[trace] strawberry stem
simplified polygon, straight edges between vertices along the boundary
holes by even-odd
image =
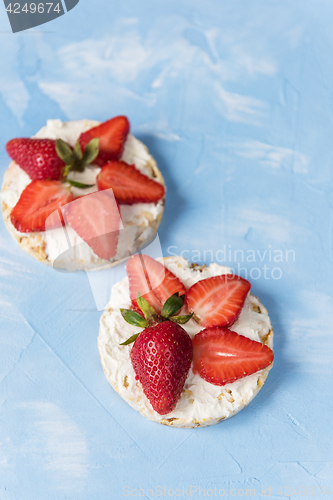
[[[61,160],[66,164],[63,175],[63,180],[65,181],[70,171],[76,171],[83,172],[84,168],[88,165],[92,163],[97,157],[99,153],[99,138],[94,138],[88,143],[83,152],[78,140],[72,150],[71,146],[61,139],[57,139],[55,146],[57,154]],[[85,189],[86,185],[82,185]]]
[[[126,322],[132,325],[141,327],[142,329],[164,321],[171,321],[178,324],[185,324],[193,317],[194,313],[187,315],[183,315],[175,316],[174,314],[180,310],[184,306],[185,295],[179,296],[179,292],[177,292],[168,298],[162,309],[161,316],[159,316],[149,302],[141,296],[140,292],[138,292],[137,299],[137,303],[146,318],[144,318],[138,313],[134,311],[126,309],[120,309],[122,315]],[[135,341],[139,334],[136,334],[120,345],[127,345]]]

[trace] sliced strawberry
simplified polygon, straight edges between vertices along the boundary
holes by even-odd
[[[165,189],[163,185],[146,176],[136,169],[135,165],[130,165],[122,161],[113,160],[104,165],[97,177],[98,190],[102,190],[112,188],[118,203],[123,204],[145,203],[156,202],[162,198],[165,194]]]
[[[222,327],[213,327],[200,331],[193,339],[193,372],[200,375],[203,379],[212,384],[221,386],[254,373],[266,367],[272,363],[274,358],[273,352],[267,346]]]
[[[118,206],[112,192],[104,191],[102,192],[96,192],[76,199],[64,208],[63,212],[66,223],[71,226],[74,230],[93,250],[98,257],[108,260],[116,255],[121,219]]]
[[[208,278],[200,281],[190,287],[186,294],[186,301],[189,311],[194,313],[198,319],[201,326],[205,327],[230,325],[236,320],[240,313],[247,295],[252,285],[246,280],[238,276],[229,274]]]
[[[138,292],[145,298],[156,311],[160,313],[162,309],[162,304],[153,292],[150,283],[145,266],[142,255],[137,254],[129,258],[126,267],[126,269],[129,280],[130,293],[130,297],[133,305],[135,309],[140,311],[139,307],[136,300]]]
[[[124,144],[130,129],[130,125],[126,116],[117,116],[97,126],[90,129],[86,132],[82,133],[79,139],[80,147],[81,145],[82,151],[90,141],[95,138],[99,138],[99,156],[94,160],[94,164],[98,165],[102,167],[109,159],[119,159],[123,153]]]
[[[60,181],[36,180],[30,183],[24,190],[21,195],[19,200],[11,212],[11,222],[18,231],[25,233],[36,231],[45,231],[45,223],[49,216],[58,209],[73,200],[73,196],[68,189]],[[53,224],[48,221],[48,228],[55,227],[61,225],[61,217],[54,217],[54,222]]]
[[[136,299],[139,292],[159,314],[161,312],[163,305],[170,296],[177,292],[181,295],[186,294],[186,289],[179,279],[159,262],[152,258],[146,255],[137,254],[129,258],[126,267],[127,273],[129,278],[130,296],[134,308],[138,308]]]
[[[50,139],[22,138],[17,138],[9,141],[6,146],[7,151],[10,157],[29,175],[32,180],[60,180],[65,164],[59,157],[56,152],[55,141]]]

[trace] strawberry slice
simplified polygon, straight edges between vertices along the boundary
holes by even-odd
[[[21,195],[19,200],[11,212],[11,222],[18,231],[25,233],[36,231],[45,231],[45,222],[52,213],[73,200],[73,196],[70,192],[60,181],[40,180],[34,180],[25,188]],[[54,217],[54,223],[48,221],[48,228],[59,226],[61,223],[61,217]]]
[[[143,255],[137,254],[129,258],[126,267],[127,274],[129,279],[130,297],[133,305],[136,309],[140,311],[139,307],[136,300],[138,292],[145,298],[156,311],[160,313],[162,309],[162,305],[161,303],[152,290],[147,271],[145,266],[145,262],[143,259]]]
[[[9,141],[6,145],[6,149],[10,157],[29,175],[32,180],[60,180],[65,166],[64,162],[57,154],[54,140],[49,139],[23,138],[17,138]]]
[[[205,327],[230,325],[236,320],[240,313],[247,295],[252,285],[246,280],[236,275],[228,274],[209,278],[200,281],[190,287],[186,295],[186,301],[189,311],[194,313],[201,326]]]
[[[136,299],[139,292],[160,315],[163,305],[170,296],[177,292],[182,295],[186,294],[186,289],[179,279],[159,262],[147,255],[136,254],[129,259],[127,263],[126,268],[129,280],[130,292],[130,298],[135,309],[139,309]]]
[[[118,203],[130,205],[136,203],[147,203],[156,202],[162,198],[165,194],[165,189],[163,185],[146,176],[136,169],[135,165],[130,165],[122,161],[113,160],[104,165],[97,177],[98,190],[102,190],[112,188]]]
[[[221,386],[254,373],[266,367],[272,363],[274,359],[273,351],[267,347],[267,346],[222,327],[213,327],[200,331],[193,339],[193,372],[200,375],[204,380],[212,384]]]
[[[102,167],[109,159],[118,159],[121,157],[123,150],[125,141],[129,132],[130,126],[129,122],[126,116],[117,116],[99,125],[88,130],[80,135],[79,141],[82,151],[92,139],[99,138],[99,153],[97,157],[93,163]]]
[[[121,219],[118,205],[114,197],[112,192],[105,191],[101,192],[95,192],[91,194],[77,198],[74,201],[64,208],[63,212],[66,223],[71,226],[74,230],[93,250],[98,257],[108,260],[116,255]]]

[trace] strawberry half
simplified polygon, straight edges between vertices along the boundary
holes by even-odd
[[[103,259],[109,260],[116,255],[121,219],[118,206],[112,192],[105,191],[101,192],[97,192],[77,198],[64,209],[63,212],[66,223],[71,226],[74,230],[93,250],[96,255]]]
[[[88,130],[80,135],[79,142],[82,149],[85,149],[86,145],[94,138],[99,138],[99,153],[94,163],[102,167],[109,159],[119,159],[123,153],[124,144],[130,129],[130,124],[126,116],[117,116],[99,125]]]
[[[138,291],[142,295],[157,312],[160,313],[164,304],[170,296],[177,292],[181,295],[186,294],[186,289],[179,279],[159,262],[147,255],[137,254],[129,258],[126,267],[129,280],[130,296],[133,306],[138,309],[137,299]]]
[[[130,165],[122,161],[113,160],[104,165],[97,177],[98,190],[102,190],[112,188],[118,203],[130,205],[136,203],[149,203],[159,201],[165,194],[165,189],[163,185],[146,176],[136,169],[135,165]]]
[[[211,384],[222,386],[227,384],[263,369],[272,363],[274,359],[273,351],[259,342],[254,341],[227,329],[222,327],[213,327],[201,331],[192,339],[193,347],[193,372]]]
[[[59,180],[61,179],[65,164],[59,157],[56,152],[55,141],[50,139],[43,139],[17,138],[9,141],[6,146],[6,150],[11,158],[29,175],[32,180]]]
[[[40,180],[34,180],[25,188],[21,195],[19,200],[11,212],[11,222],[18,231],[25,233],[36,231],[45,231],[45,223],[47,218],[54,212],[62,206],[67,204],[73,200],[73,196],[68,189],[60,181]],[[59,226],[61,218],[55,217],[55,221],[53,227]],[[48,222],[48,228],[52,228],[52,223]]]
[[[190,287],[186,294],[186,301],[189,311],[194,313],[196,318],[202,327],[206,327],[231,325],[238,317],[244,304],[247,295],[252,285],[246,280],[236,275],[227,274],[209,278],[200,281]]]

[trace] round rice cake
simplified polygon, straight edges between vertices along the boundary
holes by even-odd
[[[131,304],[128,277],[113,286],[111,298],[101,318],[100,323],[98,342],[99,353],[104,372],[109,382],[122,398],[145,417],[158,423],[174,427],[185,428],[190,428],[214,425],[234,415],[249,404],[262,387],[273,364],[264,369],[224,386],[218,386],[208,383],[190,369],[180,398],[174,410],[166,415],[161,415],[154,411],[149,401],[143,392],[140,382],[136,380],[130,357],[131,345],[121,346],[120,344],[143,329],[127,324],[120,313],[120,308],[129,308]],[[232,331],[273,348],[273,329],[266,309],[257,298],[249,292],[237,321],[232,325]],[[175,256],[166,258],[161,260],[168,269],[182,281],[187,289],[195,283],[203,279],[232,272],[229,268],[214,263],[207,267],[191,263],[182,257]],[[187,324],[182,325],[192,339],[202,328],[191,319]]]
[[[63,228],[59,228],[42,232],[21,233],[15,229],[10,219],[11,211],[19,199],[22,192],[31,181],[27,173],[12,161],[5,173],[1,193],[1,208],[6,227],[13,238],[20,245],[22,249],[41,262],[64,270],[75,271],[110,266],[118,264],[120,260],[136,252],[154,239],[163,216],[165,199],[164,198],[155,203],[137,203],[133,205],[120,205],[120,212],[124,230],[120,230],[117,253],[110,261],[101,259],[93,251],[70,227],[66,227],[71,244],[69,249]],[[121,159],[127,163],[134,164],[141,173],[164,185],[164,179],[158,168],[155,160],[145,145],[129,133],[124,145],[124,149]],[[47,125],[36,134],[36,138],[62,139],[73,147],[81,134],[100,123],[96,121],[86,120],[63,122],[59,120],[48,120]],[[96,178],[101,169],[95,165],[90,165],[82,172],[70,172],[70,179],[83,183],[95,185],[88,189],[71,188],[74,198],[97,191]]]

